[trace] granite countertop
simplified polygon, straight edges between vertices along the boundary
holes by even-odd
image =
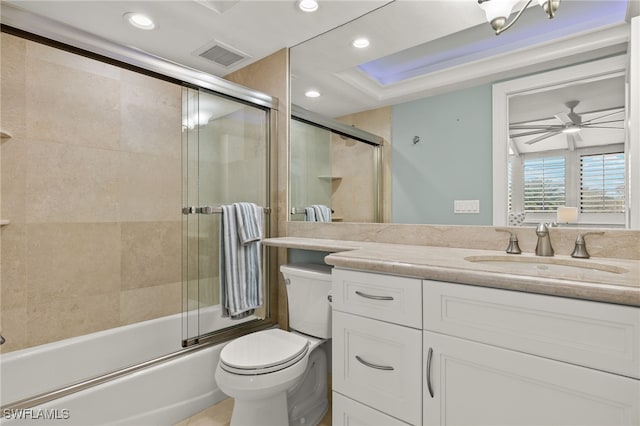
[[[634,306],[640,306],[640,261],[603,258],[574,259],[569,256],[539,257],[529,253],[518,255],[508,255],[503,251],[467,249],[351,241],[291,237],[265,239],[263,243],[268,246],[333,252],[325,258],[326,263],[342,268],[419,278],[428,280],[443,281],[566,297]]]

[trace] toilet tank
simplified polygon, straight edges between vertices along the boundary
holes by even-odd
[[[316,337],[326,339],[331,337],[331,308],[328,297],[332,285],[331,276],[331,267],[327,265],[307,264],[290,264],[281,265],[280,269],[285,280],[287,293],[289,317],[289,328]]]

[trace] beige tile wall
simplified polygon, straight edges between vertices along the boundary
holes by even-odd
[[[271,169],[270,174],[270,194],[272,211],[270,218],[272,236],[284,235],[287,221],[288,189],[289,125],[290,84],[289,71],[289,49],[284,48],[239,70],[225,76],[226,79],[273,96],[278,99],[278,107],[271,123],[272,135],[270,158]],[[272,250],[270,279],[270,283],[278,283],[278,287],[272,284],[270,296],[271,315],[278,320],[281,327],[286,328],[287,324],[286,291],[283,280],[277,266],[282,263],[286,263],[286,249]]]
[[[385,243],[460,248],[496,250],[506,250],[509,240],[509,235],[503,232],[496,232],[496,228],[491,226],[467,226],[416,224],[364,223],[328,223],[288,222],[286,236],[374,242]],[[588,251],[594,257],[640,260],[640,230],[611,229],[601,228],[605,235],[588,238]],[[557,227],[551,229],[550,237],[556,254],[567,256],[571,254],[578,234],[595,230],[590,228]],[[513,227],[508,229],[516,233],[521,250],[526,253],[534,253],[537,241],[534,227]]]
[[[3,139],[1,151],[2,204],[0,216],[11,223],[1,228],[1,255],[0,327],[7,343],[0,348],[6,352],[179,312],[181,308],[181,159],[181,90],[180,86],[3,33],[1,37],[1,126],[13,133],[13,139]]]

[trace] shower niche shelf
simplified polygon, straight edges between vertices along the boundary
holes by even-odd
[[[0,226],[2,226],[10,224],[10,221],[8,220],[0,220]]]
[[[13,137],[11,133],[11,132],[8,131],[4,129],[0,129],[0,135],[1,139],[9,139]]]

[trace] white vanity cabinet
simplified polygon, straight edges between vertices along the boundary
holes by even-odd
[[[430,425],[466,424],[471,425],[640,425],[640,309],[602,303],[424,280],[423,284],[425,377],[423,392],[423,423]]]
[[[425,331],[424,336],[424,353],[432,352],[430,366],[425,369],[429,374],[423,389],[423,425],[554,425],[600,425],[639,425],[638,407],[640,396],[638,380],[519,352]]]
[[[334,394],[334,403],[332,416],[334,425],[361,424],[383,425],[392,424],[420,424],[422,416],[422,286],[420,280],[383,275],[333,269],[332,383]]]
[[[333,425],[461,425],[640,425],[640,308],[474,286],[398,277],[380,274],[333,269]]]

